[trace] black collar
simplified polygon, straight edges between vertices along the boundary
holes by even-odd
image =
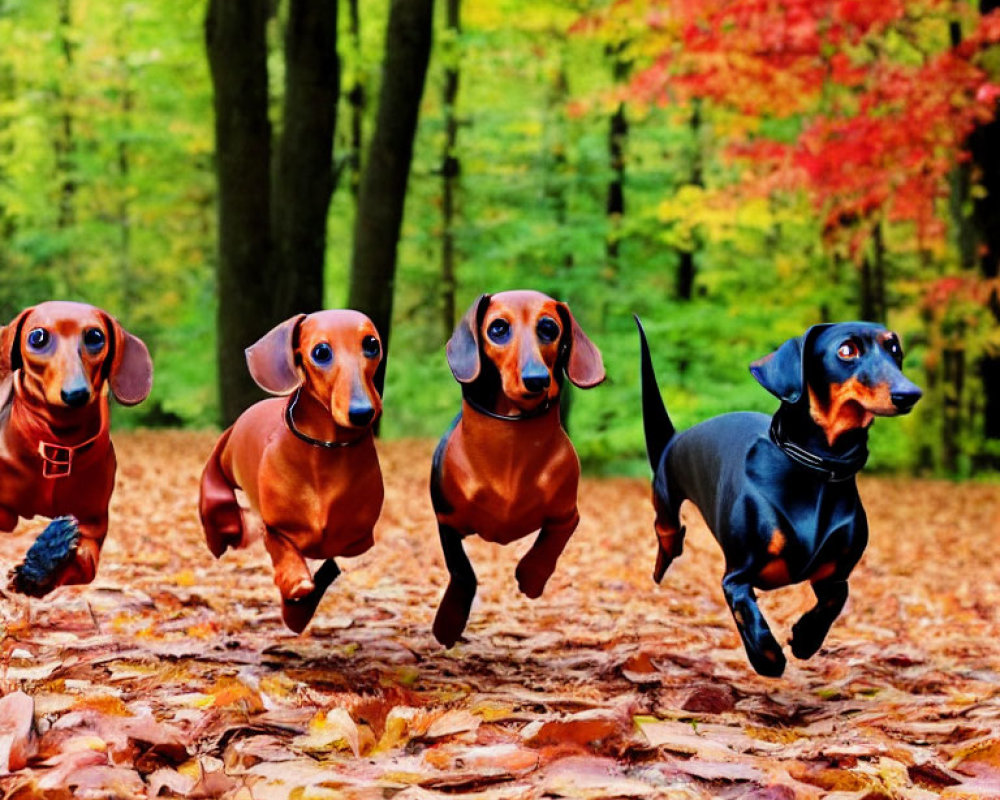
[[[298,401],[301,390],[301,385],[295,392],[286,406],[285,413],[285,419],[286,425],[291,433],[304,442],[313,446],[329,449],[334,449],[351,446],[355,445],[364,438],[364,434],[354,439],[345,441],[330,441],[317,439],[310,436],[301,431],[296,427],[293,416],[293,410]]]
[[[774,414],[769,431],[770,439],[784,454],[797,463],[821,475],[828,482],[840,482],[852,478],[865,464],[869,454],[864,440],[857,444],[843,456],[837,457],[826,454],[814,453],[789,440],[785,434],[779,414]]]
[[[505,415],[491,410],[483,406],[467,395],[463,395],[463,399],[474,410],[479,413],[492,418],[504,421],[524,421],[540,417],[544,415],[553,407],[558,404],[553,402],[551,398],[546,398],[546,400],[536,408],[530,411],[515,415]]]

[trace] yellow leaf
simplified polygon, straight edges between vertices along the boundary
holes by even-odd
[[[320,712],[310,721],[308,735],[296,738],[296,744],[306,750],[350,749],[356,757],[360,755],[360,747],[359,743],[360,735],[358,727],[347,711],[342,708],[337,708],[324,712]]]

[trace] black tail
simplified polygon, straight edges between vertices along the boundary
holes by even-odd
[[[641,348],[641,366],[642,410],[647,454],[652,470],[656,472],[664,450],[675,433],[675,429],[666,411],[658,386],[644,329],[638,316],[634,315],[639,332]]]

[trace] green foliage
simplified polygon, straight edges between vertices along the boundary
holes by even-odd
[[[816,321],[859,316],[860,276],[856,265],[823,248],[819,211],[792,194],[736,202],[727,189],[743,170],[722,152],[733,119],[707,107],[695,132],[687,109],[626,105],[625,214],[609,221],[605,199],[613,175],[608,154],[608,117],[615,108],[613,64],[601,39],[567,34],[588,3],[507,1],[463,4],[463,33],[436,42],[415,150],[395,287],[395,319],[390,341],[383,433],[388,437],[438,437],[458,410],[460,391],[446,365],[440,319],[441,154],[444,132],[440,84],[447,65],[461,68],[457,154],[461,164],[457,228],[460,314],[480,292],[533,287],[565,300],[603,353],[609,380],[597,389],[572,392],[571,433],[587,470],[647,475],[640,415],[637,336],[631,314],[639,313],[647,327],[666,404],[679,428],[733,409],[773,410],[776,402],[749,376],[748,364]],[[0,6],[0,314],[6,320],[22,307],[48,297],[71,297],[103,305],[150,344],[157,368],[151,401],[119,415],[125,424],[207,425],[216,417],[214,299],[215,225],[211,94],[203,45],[204,0],[70,0],[71,26],[59,28],[56,4],[7,1]],[[361,3],[361,41],[355,50],[343,8],[340,27],[343,87],[334,160],[346,171],[351,129],[346,90],[359,75],[365,87],[364,135],[372,131],[388,2]],[[915,284],[928,256],[913,246],[911,229],[887,227],[890,320],[911,344],[907,368],[919,383],[929,345]],[[898,470],[932,465],[939,437],[940,391],[933,389],[910,418],[876,424],[871,440],[873,468]],[[330,209],[326,301],[331,308],[345,303],[355,202],[344,170]],[[753,135],[791,142],[802,128],[799,118],[760,119]],[[694,253],[694,298],[676,299],[680,252]],[[274,108],[280,107],[283,67],[277,46],[270,68]],[[59,157],[65,119],[72,119],[72,150]],[[72,219],[59,218],[67,184],[71,186]],[[270,41],[280,42],[283,10],[279,3]],[[937,269],[954,263],[954,253],[934,254]],[[884,46],[908,59],[905,43],[890,40]],[[700,163],[702,187],[692,183],[692,163]],[[618,242],[618,257],[608,257],[607,242]],[[71,43],[71,63],[64,56],[64,40]]]

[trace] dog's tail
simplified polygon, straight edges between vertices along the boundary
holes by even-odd
[[[674,435],[675,430],[664,405],[657,382],[645,333],[639,317],[634,315],[639,332],[641,349],[641,368],[642,410],[647,454],[652,470],[656,473],[665,448]]]

